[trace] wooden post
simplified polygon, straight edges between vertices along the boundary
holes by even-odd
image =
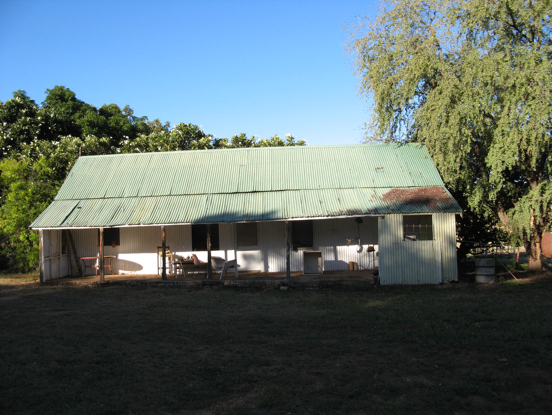
[[[288,286],[289,286],[291,281],[290,268],[290,225],[289,221],[285,221],[285,227],[286,249],[286,277],[288,282]]]
[[[49,260],[48,265],[49,263],[49,278],[53,280],[53,255],[52,236],[52,230],[48,230],[48,236],[49,256]]]
[[[166,269],[166,235],[165,226],[161,226],[162,236],[162,280],[167,280]]]
[[[100,226],[99,230],[100,234],[99,235],[99,265],[98,263],[100,270],[100,283],[104,283],[105,281],[104,266],[104,228]]]
[[[39,231],[39,267],[40,279],[40,283],[44,283],[45,282],[44,277],[44,268],[43,247],[43,231],[41,228]]]
[[[211,253],[211,242],[210,238],[211,226],[209,223],[207,226],[207,244],[208,260],[207,258],[208,266],[208,273],[207,278],[210,279],[212,278],[212,272]]]
[[[62,244],[63,232],[61,231],[57,250],[58,252],[58,271],[57,269],[58,278],[62,277],[61,272],[62,251]]]
[[[238,248],[237,241],[237,223],[235,223],[234,226],[234,246],[235,264],[234,271],[236,279],[238,279],[238,272],[237,253],[238,251],[237,246]]]

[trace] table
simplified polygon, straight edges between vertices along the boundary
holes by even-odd
[[[175,254],[173,257],[172,255],[171,262],[173,267],[175,278],[177,278],[178,272],[179,267],[181,271],[183,276],[186,277],[186,270],[185,266],[187,266],[190,271],[190,268],[194,269],[195,267],[193,260],[177,259]]]
[[[98,274],[98,269],[100,268],[99,263],[99,256],[90,256],[88,257],[80,257],[80,260],[82,260],[84,268],[83,270],[83,274],[85,274],[87,268],[95,268],[96,272],[96,277]],[[108,267],[110,272],[113,276],[113,272],[111,266],[113,258],[116,258],[116,256],[104,256],[104,268]],[[93,265],[87,265],[86,262],[88,260],[94,260],[94,261]]]

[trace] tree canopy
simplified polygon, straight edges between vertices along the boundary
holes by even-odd
[[[0,101],[0,188],[0,269],[9,268],[13,270],[28,271],[38,266],[38,236],[27,227],[51,202],[79,155],[90,155],[144,152],[292,145],[305,145],[304,141],[288,135],[284,141],[276,135],[270,138],[260,139],[254,136],[248,138],[244,133],[228,138],[219,138],[204,132],[202,128],[190,123],[179,123],[173,126],[158,119],[150,121],[144,116],[135,116],[134,111],[127,105],[122,109],[116,104],[103,105],[97,108],[78,99],[73,91],[63,86],[56,86],[47,90],[44,102],[38,106],[22,89],[13,93],[13,97],[4,103]]]
[[[502,228],[523,243],[529,256],[529,269],[540,269],[541,238],[544,232],[551,229],[552,213],[551,159],[552,109],[552,71],[551,0],[393,0],[386,2],[376,20],[365,19],[354,31],[348,48],[353,54],[361,93],[374,99],[371,138],[384,141],[408,141],[425,143],[447,185],[465,196],[469,207],[474,211],[500,221]]]

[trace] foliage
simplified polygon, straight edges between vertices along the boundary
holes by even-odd
[[[0,268],[10,267],[14,270],[27,271],[36,267],[38,263],[38,235],[27,227],[51,202],[68,173],[80,155],[89,155],[186,150],[219,149],[238,147],[305,145],[305,142],[288,134],[284,141],[276,135],[268,139],[247,138],[245,134],[236,135],[230,140],[205,133],[201,127],[188,123],[179,123],[172,127],[168,122],[162,123],[158,118],[150,122],[145,116],[137,117],[128,105],[122,109],[115,104],[104,105],[98,108],[79,100],[74,92],[62,85],[46,90],[47,96],[42,104],[38,105],[21,90],[14,92],[13,97],[0,105],[0,193]]]
[[[0,213],[1,238],[0,251],[3,257],[4,266],[15,269],[30,269],[36,266],[39,258],[38,245],[38,235],[29,229],[32,220],[36,217],[47,207],[58,188],[58,181],[51,180],[52,172],[50,160],[44,156],[33,162],[21,160],[5,159],[0,162],[0,184],[4,190],[2,197],[2,203]]]
[[[303,146],[307,143],[303,140],[294,141],[296,140],[294,136],[290,134],[286,134],[286,139],[284,140],[277,135],[272,136],[270,139],[261,139],[259,140],[254,136],[247,138],[246,134],[242,133],[232,137],[231,142],[231,147],[235,148],[246,147],[265,147],[288,146]]]
[[[512,237],[522,241],[530,257],[530,269],[540,269],[540,242],[542,234],[552,226],[551,152],[552,114],[552,46],[550,14],[551,1],[507,0],[394,0],[389,2],[375,21],[370,21],[361,26],[349,46],[355,55],[357,72],[361,80],[361,92],[374,97],[374,118],[371,126],[375,139],[387,141],[412,141],[425,143],[446,183],[466,197],[469,208],[490,220],[499,220]]]

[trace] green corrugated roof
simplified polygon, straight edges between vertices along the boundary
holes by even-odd
[[[285,147],[209,150],[94,156],[80,157],[53,202],[32,224],[32,228],[121,226],[136,225],[274,220],[315,217],[331,217],[394,213],[461,212],[460,208],[447,191],[425,147],[407,143],[406,145],[364,145]],[[435,186],[442,189],[442,196],[432,201],[418,197],[385,197],[394,189],[415,189]]]

